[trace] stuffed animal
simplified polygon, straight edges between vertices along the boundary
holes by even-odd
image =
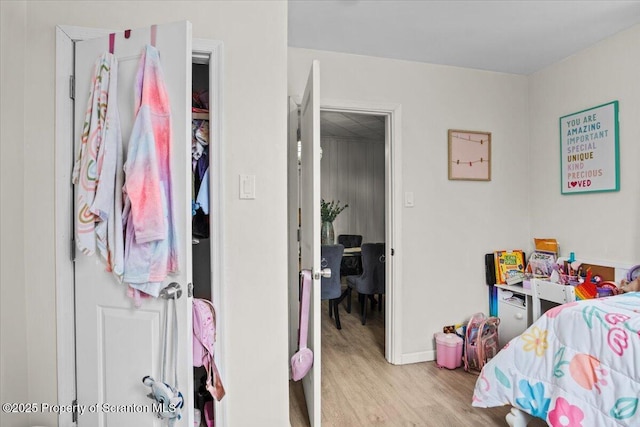
[[[167,384],[159,381],[155,381],[151,376],[145,376],[142,381],[147,386],[151,388],[151,393],[147,396],[160,404],[157,413],[158,417],[164,419],[168,419],[170,427],[176,420],[181,418],[181,411],[184,401],[183,397],[180,391],[176,390]]]
[[[627,281],[626,279],[622,279],[622,280],[620,284],[620,291],[624,293],[629,292],[640,292],[640,277],[636,277],[635,279],[631,281]]]

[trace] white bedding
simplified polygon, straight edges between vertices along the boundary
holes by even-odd
[[[546,421],[550,426],[640,426],[640,291],[611,297],[574,302],[559,306],[548,311],[520,336],[513,339],[484,367],[476,383],[472,405],[478,407],[491,407],[509,404]]]

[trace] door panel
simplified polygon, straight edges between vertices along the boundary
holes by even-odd
[[[87,256],[79,251],[74,266],[75,281],[77,398],[79,405],[106,405],[97,411],[85,411],[78,419],[78,426],[161,426],[161,421],[153,414],[152,401],[146,396],[151,390],[141,382],[146,374],[161,380],[162,328],[165,305],[162,299],[145,299],[141,308],[136,309],[126,293],[127,286],[118,282],[106,269],[98,255]],[[188,21],[157,26],[156,48],[158,48],[171,107],[172,125],[171,170],[173,204],[179,247],[180,273],[169,277],[162,285],[177,281],[183,289],[182,297],[177,300],[178,322],[178,387],[185,398],[184,411],[176,426],[193,426],[193,402],[191,398],[193,390],[191,300],[187,295],[187,288],[191,280],[191,192],[190,163],[191,51],[191,25]],[[125,38],[123,32],[116,33],[114,52],[119,61],[118,84],[118,105],[125,154],[134,119],[134,82],[141,51],[150,40],[151,32],[149,28],[132,30],[129,38]],[[90,81],[95,59],[109,48],[109,36],[76,42],[75,55],[76,94],[74,127],[75,137],[75,152],[77,153],[89,92]],[[173,373],[167,381],[173,384]],[[112,405],[126,405],[118,409]]]
[[[314,277],[311,296],[309,320],[308,347],[314,352],[314,363],[312,369],[302,381],[310,420],[312,427],[319,427],[321,418],[321,373],[320,280],[314,273],[320,271],[320,97],[319,62],[314,60],[302,100],[300,124],[301,134],[300,204],[301,210],[301,267],[312,271]]]

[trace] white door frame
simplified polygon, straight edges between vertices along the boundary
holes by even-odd
[[[386,259],[391,261],[387,263],[386,274],[386,282],[391,284],[385,291],[385,322],[386,326],[385,341],[385,359],[390,363],[396,365],[402,364],[402,299],[402,244],[401,240],[402,206],[401,192],[402,188],[401,147],[401,105],[393,103],[377,103],[331,99],[321,99],[320,106],[321,111],[329,111],[378,115],[386,115],[385,138],[385,227]],[[290,221],[290,235],[294,237],[297,229],[297,221]],[[301,96],[292,96],[295,103],[301,105]],[[289,161],[289,168],[294,167],[294,161]],[[295,269],[290,267],[290,271],[297,271],[297,264]],[[293,330],[289,332],[293,335],[297,332]],[[296,276],[290,280],[297,280]]]
[[[386,257],[387,261],[385,281],[390,284],[385,291],[385,324],[387,325],[385,335],[385,359],[392,364],[401,364],[401,335],[402,327],[401,316],[402,310],[400,297],[402,284],[401,275],[402,256],[401,243],[401,200],[400,196],[402,187],[401,162],[401,104],[371,103],[329,99],[321,99],[320,111],[327,111],[381,115],[385,115],[385,227]]]
[[[75,310],[74,304],[73,231],[73,187],[70,182],[74,156],[73,129],[74,116],[70,77],[73,73],[74,41],[107,35],[114,30],[71,26],[56,26],[55,123],[54,165],[55,175],[55,269],[57,340],[57,373],[58,403],[62,405],[72,404],[76,397]],[[212,140],[220,141],[211,148],[212,170],[211,179],[215,185],[210,185],[212,209],[220,213],[218,218],[210,224],[211,240],[211,265],[223,266],[223,212],[221,202],[224,196],[222,182],[224,164],[222,160],[223,140],[222,91],[223,45],[220,41],[192,39],[193,62],[208,62],[210,66],[209,74],[210,86],[217,88],[211,95]],[[224,299],[223,281],[223,268],[214,268],[212,272],[212,299],[222,308]],[[223,367],[227,348],[225,334],[218,334],[215,351],[219,366]],[[222,427],[226,426],[226,399],[222,402],[215,402],[216,424]],[[71,413],[61,412],[58,417],[58,427],[76,426]],[[223,330],[225,322],[224,309],[217,312],[217,328]]]

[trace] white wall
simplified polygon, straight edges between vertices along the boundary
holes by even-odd
[[[640,263],[640,153],[640,86],[638,82],[640,74],[640,26],[636,26],[529,77],[531,141],[530,151],[531,165],[531,177],[528,187],[531,197],[531,235],[542,237],[553,236],[558,238],[563,253],[575,252],[577,258],[633,264]],[[620,144],[620,192],[565,195],[560,194],[559,118],[563,116],[613,101],[619,100]]]
[[[462,321],[476,311],[488,312],[488,294],[484,279],[484,254],[497,249],[528,247],[530,238],[528,226],[528,98],[527,77],[436,65],[294,48],[289,48],[289,95],[301,95],[312,59],[320,60],[321,98],[378,103],[397,103],[402,105],[402,179],[404,190],[414,192],[415,208],[401,208],[403,248],[396,248],[403,255],[402,276],[402,352],[406,360],[422,360],[433,357],[433,333],[441,330],[442,326]],[[492,131],[492,182],[448,181],[447,129]]]
[[[24,175],[22,166],[25,155],[25,150],[22,142],[25,116],[24,112],[25,102],[23,95],[25,48],[25,4],[16,2],[0,2],[0,62],[2,66],[0,74],[0,154],[0,204],[2,211],[0,218],[0,325],[0,402],[28,402],[27,373],[27,355],[24,252],[25,246],[23,233]],[[27,425],[27,414],[5,414],[3,411],[0,415],[0,425]],[[4,64],[17,64],[10,68]]]
[[[225,186],[224,207],[225,307],[218,308],[225,311],[225,383],[229,425],[288,425],[287,313],[286,102],[287,9],[284,1],[155,2],[69,1],[32,1],[28,2],[2,2],[2,195],[2,340],[2,401],[56,402],[56,334],[54,248],[54,107],[55,26],[59,24],[118,29],[133,28],[186,19],[193,22],[193,37],[222,40],[225,44],[224,95],[224,150]],[[256,174],[257,198],[253,201],[238,201],[238,174]],[[55,425],[55,416],[38,414],[30,417],[29,424]],[[15,210],[5,208],[5,194],[10,197]],[[6,425],[27,425],[12,418]],[[15,354],[5,350],[5,341],[13,346]],[[5,261],[18,268],[7,273]],[[5,115],[6,102],[11,102],[11,114]],[[270,271],[268,275],[255,276],[258,271]],[[264,246],[269,246],[269,257],[264,256]],[[5,315],[12,317],[11,323],[4,322]],[[12,306],[5,311],[6,300]]]
[[[334,223],[336,243],[339,234],[355,234],[363,236],[363,243],[372,243],[385,241],[385,201],[384,197],[385,179],[385,153],[384,138],[377,139],[338,137],[321,137],[322,152],[321,165],[321,197],[328,201],[334,200],[350,206],[339,214]]]

